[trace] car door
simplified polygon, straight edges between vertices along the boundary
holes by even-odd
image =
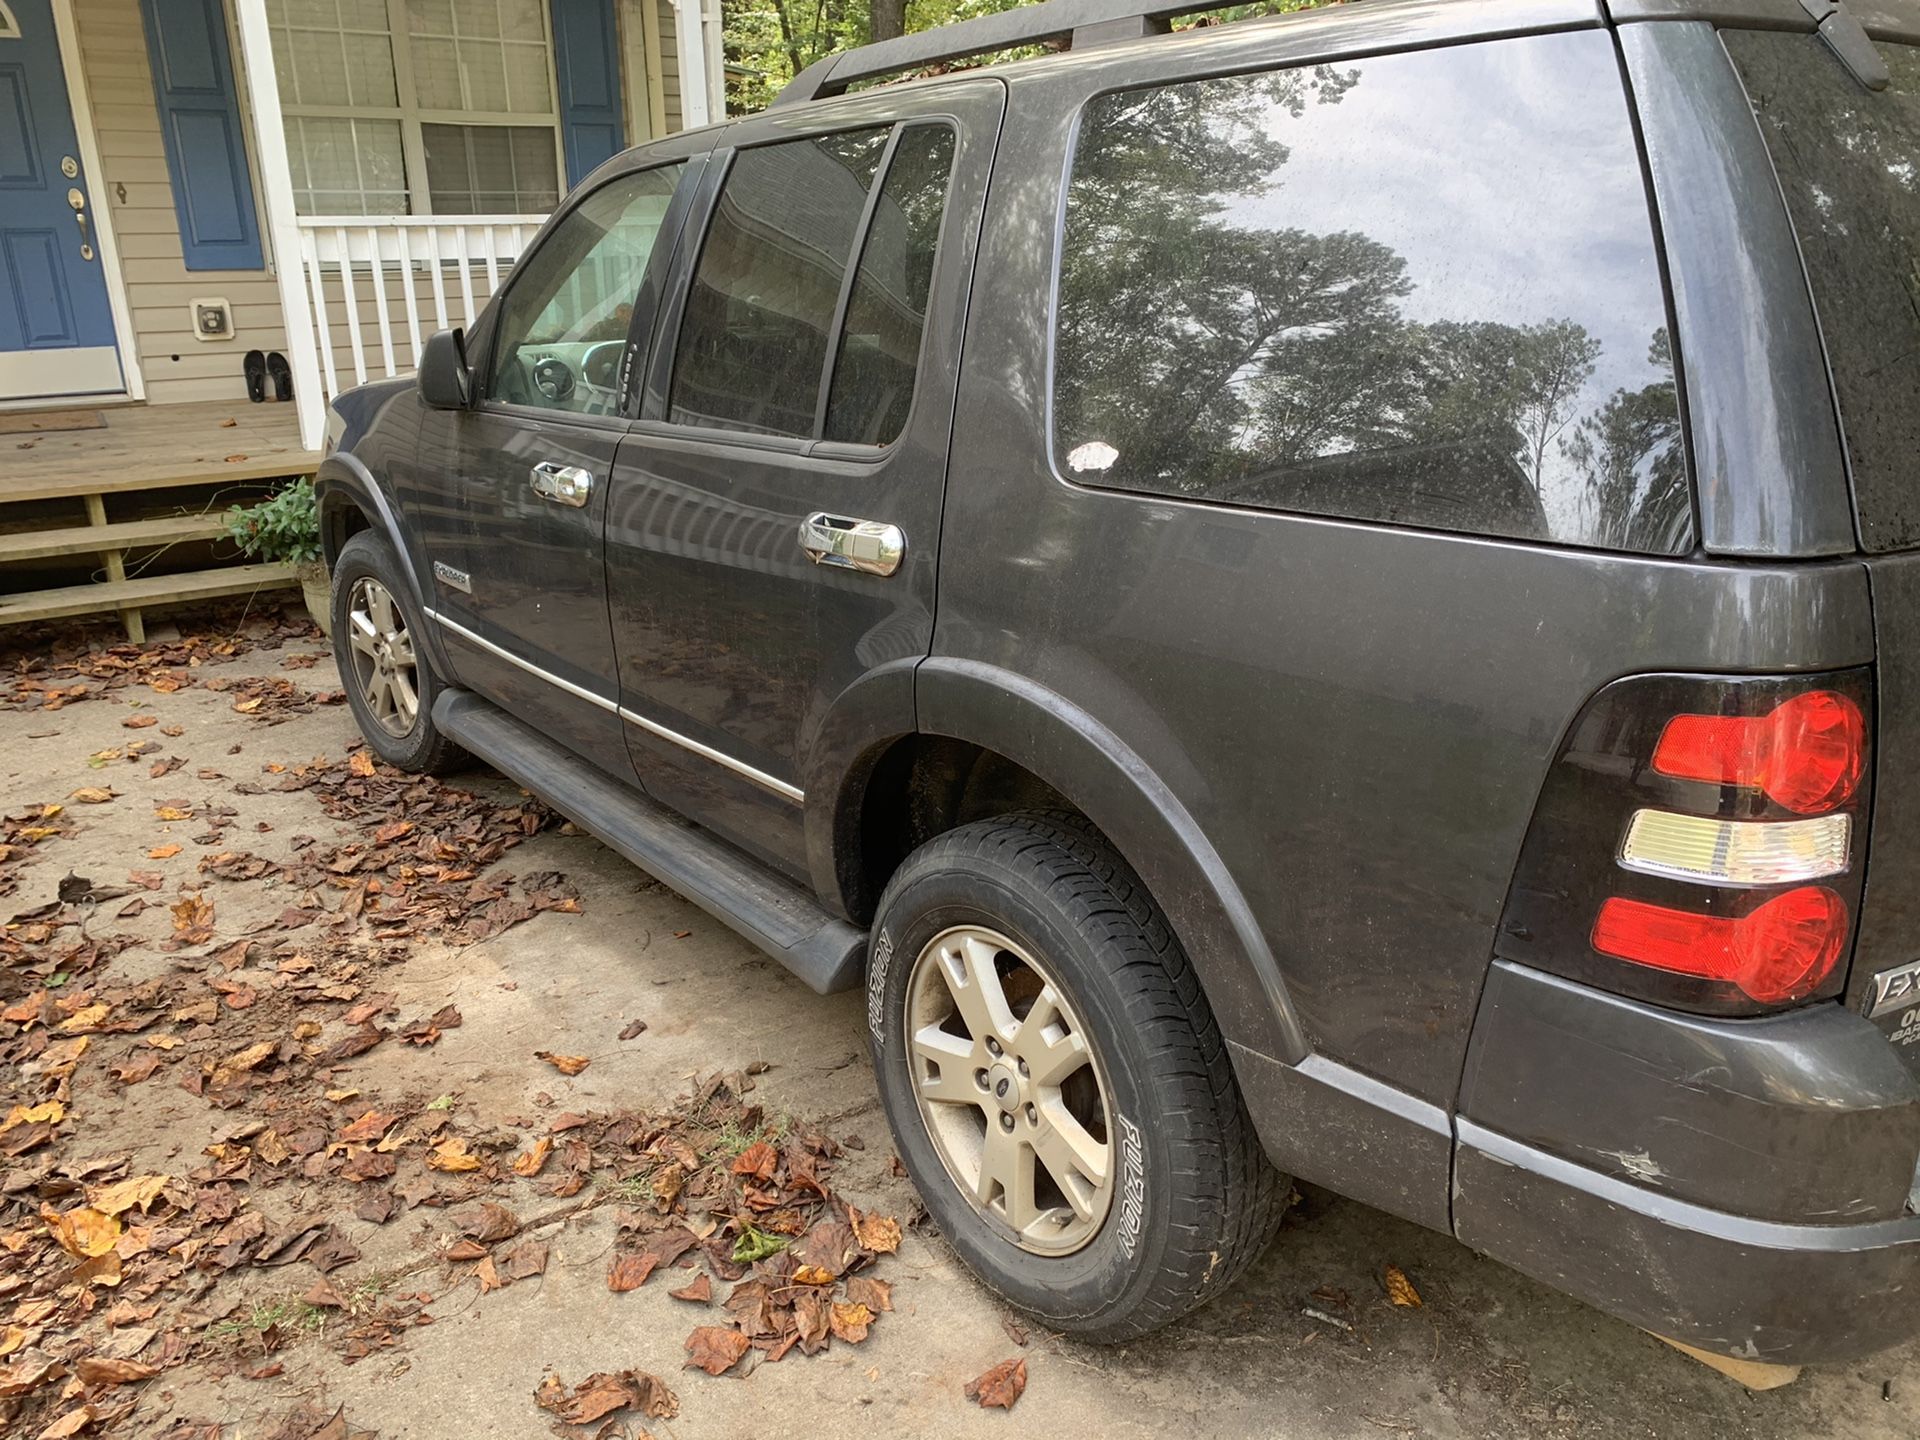
[[[617,712],[619,684],[608,616],[604,554],[607,484],[629,423],[641,360],[654,328],[668,255],[687,208],[688,161],[675,160],[618,173],[572,203],[520,264],[475,340],[477,402],[459,417],[455,455],[458,561],[435,566],[440,622],[459,681],[580,754],[623,776],[632,773]]]
[[[608,516],[609,590],[630,748],[648,791],[795,875],[805,874],[803,812],[809,769],[831,715],[855,686],[898,731],[912,730],[912,670],[929,650],[948,438],[972,262],[1005,92],[998,79],[966,79],[907,94],[875,93],[738,123],[711,157],[675,268],[674,301],[649,371],[641,418],[618,456]]]

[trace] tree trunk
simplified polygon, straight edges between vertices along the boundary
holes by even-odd
[[[898,37],[905,33],[905,0],[870,0],[870,40],[877,41]]]
[[[804,67],[800,49],[795,37],[786,0],[775,0],[775,7],[783,43],[788,53],[792,75],[797,75]]]

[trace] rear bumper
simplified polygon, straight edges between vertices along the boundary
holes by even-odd
[[[1783,1365],[1856,1359],[1920,1333],[1920,1221],[1907,1206],[1920,1150],[1920,1085],[1874,1026],[1839,1005],[1812,1006],[1770,1020],[1722,1021],[1677,1015],[1504,963],[1494,965],[1479,1013],[1455,1121],[1452,1222],[1463,1243],[1643,1328],[1716,1353]]]
[[[1455,1232],[1467,1245],[1639,1327],[1720,1354],[1780,1365],[1849,1361],[1896,1344],[1920,1332],[1920,1218],[1910,1216],[1855,1225],[1797,1225],[1728,1215],[1618,1180],[1461,1121],[1455,1171]]]

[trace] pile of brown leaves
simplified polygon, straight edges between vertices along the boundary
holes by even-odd
[[[235,688],[236,682],[215,683],[202,674],[207,667],[228,663],[258,649],[277,649],[291,642],[324,643],[312,623],[292,610],[249,616],[237,609],[230,624],[221,627],[209,616],[208,627],[167,643],[118,644],[99,649],[88,648],[83,629],[67,629],[36,641],[30,635],[9,637],[20,646],[6,655],[10,680],[0,691],[0,709],[53,711],[79,701],[97,699],[139,687],[164,695],[197,684],[216,690]],[[262,696],[251,709],[235,704],[240,713],[274,713],[274,704],[332,703],[343,695],[336,691],[296,699],[277,690],[285,681],[261,681],[258,688],[242,694],[242,702]]]

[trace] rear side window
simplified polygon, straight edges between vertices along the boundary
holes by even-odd
[[[851,294],[834,367],[824,439],[885,446],[900,433],[910,407],[955,141],[951,127],[941,124],[913,126],[903,130],[875,207]]]
[[[1891,89],[1877,94],[1860,87],[1815,36],[1731,31],[1723,33],[1768,141],[1803,249],[1840,405],[1862,544],[1871,552],[1920,547],[1920,48],[1886,44],[1877,46],[1893,74]]]
[[[1610,40],[1598,32],[1546,36],[1122,92],[1095,99],[1083,115],[1067,199],[1056,330],[1054,441],[1062,472],[1080,483],[1271,509],[1657,553],[1690,548],[1691,515],[1665,306],[1637,154]]]
[[[953,132],[943,124],[904,127],[883,178],[891,127],[876,127],[743,150],[726,178],[692,282],[675,363],[668,417],[672,422],[810,439],[821,434],[822,388],[833,361],[832,403],[826,408],[825,432],[832,438],[882,445],[894,437],[910,403],[953,147]]]

